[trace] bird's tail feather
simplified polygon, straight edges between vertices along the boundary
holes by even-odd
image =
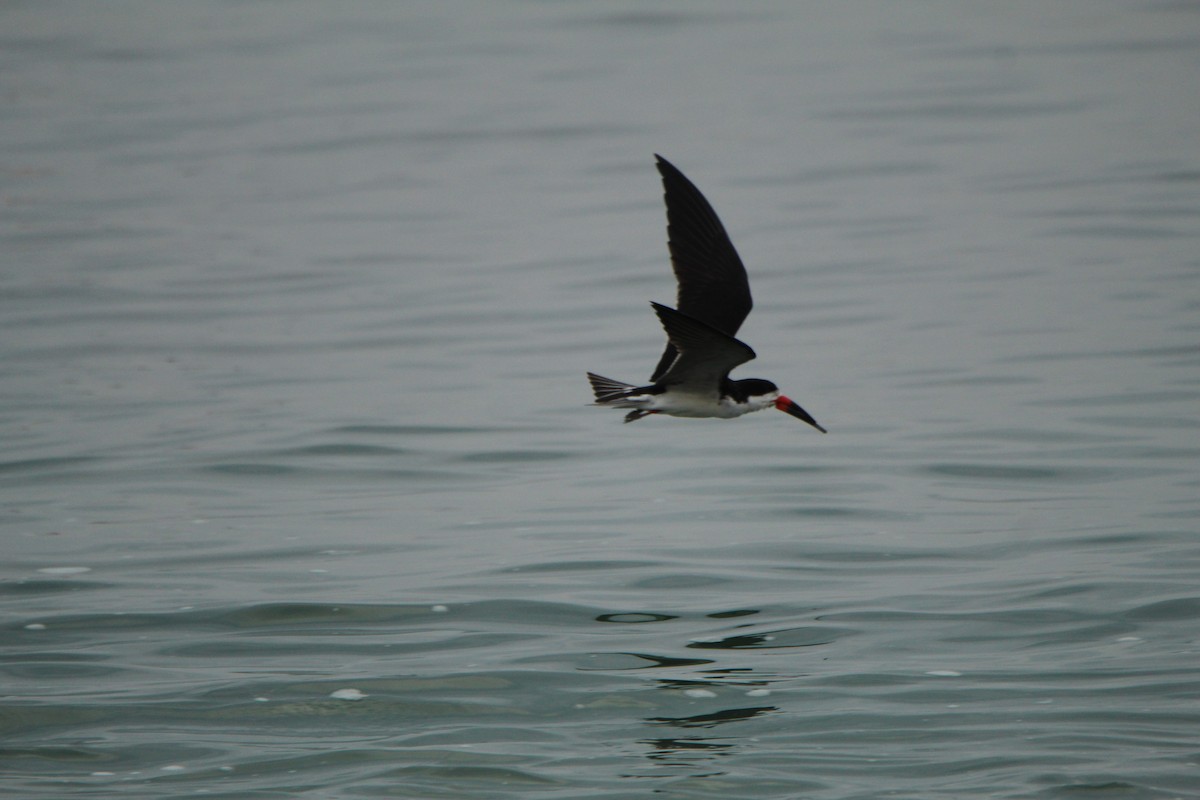
[[[589,372],[587,376],[593,390],[597,403],[605,403],[621,399],[636,391],[638,387]]]
[[[595,405],[619,408],[633,408],[625,417],[624,422],[628,423],[658,412],[643,407],[652,401],[646,393],[654,387],[648,386],[638,387],[588,372],[587,376],[595,395]]]

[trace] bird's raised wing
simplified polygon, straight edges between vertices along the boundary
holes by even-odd
[[[699,393],[715,390],[732,369],[755,358],[755,353],[749,346],[703,322],[661,304],[651,303],[677,355],[658,380],[661,385],[693,388]]]
[[[703,195],[689,179],[666,159],[656,154],[657,167],[662,177],[668,222],[668,242],[672,265],[677,281],[677,306],[679,311],[733,337],[752,309],[752,301],[745,268],[716,213]],[[676,357],[669,343],[651,379],[657,381]]]

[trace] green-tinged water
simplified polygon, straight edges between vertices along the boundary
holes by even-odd
[[[1061,3],[691,3],[235,4],[11,3],[0,7],[0,439],[0,795],[17,798],[621,798],[1155,800],[1200,798],[1200,108],[1195,89],[1200,17],[1194,5],[1072,0]],[[673,299],[655,151],[673,160],[713,201],[749,269],[757,307],[740,334],[759,354],[734,377],[769,377],[830,429],[827,436],[772,410],[731,421],[651,418],[623,426],[620,413],[592,407],[584,371],[643,381],[661,353],[661,332],[647,302]]]

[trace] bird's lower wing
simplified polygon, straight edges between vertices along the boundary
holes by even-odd
[[[679,353],[658,382],[665,385],[694,386],[702,390],[712,390],[734,368],[755,358],[755,353],[749,346],[701,321],[661,304],[652,303],[671,344]]]

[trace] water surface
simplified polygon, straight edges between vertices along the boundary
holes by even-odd
[[[1197,674],[1200,247],[1200,17],[1194,4],[1164,2],[751,4],[691,3],[152,3],[8,3],[0,11],[0,203],[0,386],[3,661],[0,758],[12,797],[797,798],[1200,798],[1200,678]],[[649,419],[630,426],[589,402],[584,370],[641,381],[657,361],[662,335],[646,302],[673,300],[655,151],[683,168],[716,206],[749,268],[757,307],[741,333],[760,355],[737,375],[770,377],[831,430],[827,436],[770,411],[734,421]]]

